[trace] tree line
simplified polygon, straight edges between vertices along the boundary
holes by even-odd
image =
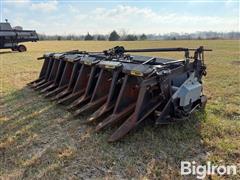
[[[181,40],[212,39],[240,39],[240,32],[217,32],[209,31],[190,33],[177,33],[171,32],[173,33],[159,34],[144,34],[139,35],[123,33],[119,33],[115,30],[110,33],[110,34],[106,35],[100,34],[96,34],[90,35],[92,34],[88,33],[85,35],[75,35],[71,34],[67,35],[51,35],[39,34],[39,39],[42,40],[82,40],[89,41],[93,40],[102,41],[120,41],[118,40],[125,41],[132,41],[143,40],[141,41],[148,40]]]

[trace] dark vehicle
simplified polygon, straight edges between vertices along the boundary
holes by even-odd
[[[10,23],[7,22],[7,19],[6,22],[0,22],[0,49],[7,49],[9,48],[13,50],[11,51],[16,51],[23,52],[27,50],[26,46],[18,43],[24,42],[28,42],[30,41],[35,42],[39,39],[37,34],[36,31],[32,30],[23,30],[22,27],[18,26],[13,28],[11,27]]]

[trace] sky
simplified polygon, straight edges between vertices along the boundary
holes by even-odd
[[[38,33],[42,33],[52,35],[57,34],[61,35],[74,34],[76,35],[89,33],[94,34],[107,34],[114,30],[134,34],[139,34],[143,33],[150,34],[161,34],[173,32],[184,33],[189,33],[199,31],[214,31],[221,32],[240,31],[239,17],[240,13],[239,0],[152,0],[103,0],[105,1],[97,0],[40,0],[0,0],[0,15],[1,21],[8,19],[12,26],[21,26],[25,29],[35,29]]]

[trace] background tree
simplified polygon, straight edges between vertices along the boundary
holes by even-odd
[[[122,28],[123,29],[118,30],[118,33],[120,37],[119,41],[120,40],[125,40],[128,34],[128,31],[126,29]]]
[[[145,34],[139,35],[137,36],[139,40],[175,40],[202,39],[202,40],[209,39],[235,39],[239,40],[240,38],[240,32],[223,32],[203,31],[197,31],[199,32],[189,33],[175,33],[155,34]],[[88,32],[87,36],[79,34],[79,35],[72,34],[60,35],[56,35],[38,34],[40,40],[91,40],[95,40],[93,39],[99,40],[103,40],[102,36],[103,37],[108,41],[109,37],[110,36],[101,34],[90,35]],[[122,30],[119,34],[120,38],[113,38],[115,40],[126,40],[127,36],[126,31]],[[116,34],[114,33],[115,35],[113,35],[110,39],[115,36]],[[100,36],[99,38],[97,37]]]
[[[147,38],[148,37],[144,34],[143,34],[139,37],[141,41],[142,40],[146,40]]]
[[[97,40],[101,41],[105,41],[106,40],[105,36],[101,35],[98,35],[97,38]]]
[[[87,34],[84,39],[85,40],[93,40],[95,38],[93,36],[88,33]]]
[[[127,41],[134,41],[138,40],[138,37],[135,35],[126,35],[128,36],[124,39]]]
[[[120,37],[116,31],[115,30],[111,32],[109,37],[109,41],[115,41],[119,40]]]

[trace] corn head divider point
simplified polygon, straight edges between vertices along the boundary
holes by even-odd
[[[207,100],[202,91],[202,76],[206,74],[206,67],[204,63],[204,51],[212,51],[209,49],[204,49],[202,46],[196,49],[182,48],[169,48],[139,49],[125,50],[124,47],[118,46],[102,52],[88,52],[75,50],[61,53],[48,53],[39,58],[44,60],[40,74],[38,79],[28,84],[32,88],[38,91],[51,100],[55,100],[59,104],[66,105],[68,110],[72,111],[74,116],[78,116],[92,110],[93,112],[85,123],[99,123],[96,127],[96,132],[108,127],[120,124],[119,128],[111,135],[108,141],[113,142],[120,139],[141,122],[149,118],[153,118],[156,124],[167,124],[183,120],[197,108],[204,107]],[[176,51],[184,53],[184,59],[180,60],[164,58],[133,55],[127,54],[131,52],[174,52]],[[193,56],[189,55],[193,52]]]

